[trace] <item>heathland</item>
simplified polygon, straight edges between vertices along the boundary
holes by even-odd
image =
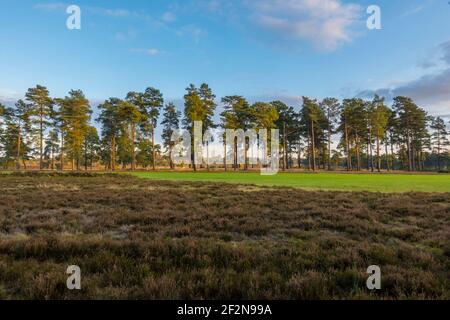
[[[450,299],[450,193],[392,193],[303,190],[299,188],[185,181],[159,181],[122,175],[52,175],[0,175],[0,298],[39,299],[170,299],[324,299],[328,298],[343,299]],[[68,265],[79,265],[82,273],[82,291],[69,291],[66,287],[66,269]],[[382,272],[382,289],[376,292],[366,289],[366,268],[371,265],[379,265]]]

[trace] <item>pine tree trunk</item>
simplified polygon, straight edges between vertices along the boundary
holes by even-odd
[[[133,124],[131,124],[131,138],[132,156],[132,166],[131,170],[134,171],[136,167],[136,163],[135,148],[135,125]]]
[[[377,168],[378,172],[381,172],[381,165],[380,148],[380,143],[378,135],[377,137]]]
[[[115,171],[116,157],[116,142],[115,135],[113,135],[112,138],[112,144],[111,149],[112,147],[111,158],[111,167],[112,171]]]
[[[395,168],[396,162],[394,151],[394,143],[393,134],[394,133],[390,132],[390,140],[391,156],[391,163],[392,169],[394,172]]]
[[[312,169],[311,162],[312,164],[311,157],[311,140],[310,135],[309,133],[307,145],[308,151],[308,170],[311,170]]]
[[[298,155],[297,160],[298,168],[301,169],[301,144],[302,143],[298,142]]]
[[[226,173],[227,169],[227,162],[226,145],[226,137],[224,132],[223,142],[224,152],[223,164],[224,162],[224,170]]]
[[[60,160],[60,170],[63,171],[64,169],[64,133],[61,129],[61,143]]]
[[[197,167],[195,161],[195,150],[194,146],[195,142],[195,139],[192,139],[191,142],[191,160],[193,171],[195,172],[197,171]],[[191,134],[192,138],[194,136],[193,131],[194,129],[192,128]]]
[[[51,152],[51,167],[52,171],[54,171],[55,165],[55,155],[54,157],[55,150],[54,145],[52,145]]]
[[[350,147],[349,143],[348,130],[347,123],[344,124],[345,138],[346,149],[347,161],[347,171],[353,170],[352,169],[352,162],[350,152]]]
[[[385,145],[385,151],[386,163],[386,167],[387,171],[390,171],[390,156],[388,150],[388,148],[387,135],[384,143]]]
[[[20,155],[21,139],[21,129],[19,124],[18,129],[18,133],[17,150],[17,162],[16,166],[17,170],[20,170],[21,166],[20,165]]]
[[[169,163],[170,169],[172,169],[173,171],[174,167],[174,166],[172,158],[172,152],[173,148],[171,144],[169,146]]]
[[[332,132],[330,128],[328,131],[328,170],[331,171],[331,142]]]
[[[286,129],[285,145],[285,149],[286,165],[286,169],[289,169],[290,167],[290,160],[289,143],[288,137],[289,135],[289,128],[286,126],[285,125]]]
[[[154,123],[152,123],[152,147],[153,159],[152,163],[153,171],[157,170],[156,169],[156,166],[155,161],[156,163],[156,158],[155,141],[155,137],[154,139],[155,134]]]
[[[85,155],[84,159],[85,165],[84,164],[85,168],[85,171],[88,171],[88,154],[87,145],[87,141],[85,138],[84,148],[85,146]]]
[[[311,121],[311,130],[312,140],[311,138],[312,144],[312,160],[313,170],[315,173],[316,169],[316,165],[315,150],[315,139],[314,124],[312,120]]]
[[[373,172],[372,149],[372,129],[369,125],[369,132],[367,150],[367,168],[368,172],[370,170]]]
[[[43,170],[43,111],[41,106],[40,113],[40,143],[39,141],[40,157],[39,164],[40,170]]]
[[[283,129],[283,133],[284,137],[283,142],[283,170],[284,172],[287,168],[287,161],[286,154],[287,156],[286,143],[287,138],[286,131],[286,125],[284,122]]]
[[[357,160],[357,171],[359,171],[361,170],[361,166],[359,144],[359,137],[357,131],[356,133],[355,144]]]
[[[208,172],[210,168],[209,167],[209,141],[207,141],[206,144],[207,157],[206,164],[207,170]]]
[[[438,153],[437,157],[438,163],[438,170],[441,171],[441,163],[440,159],[441,151],[440,138],[439,131],[438,133],[438,138],[437,136],[438,144]]]
[[[413,171],[413,166],[412,161],[413,163],[412,156],[411,148],[410,137],[409,130],[408,128],[407,141],[407,147],[408,159],[408,163],[409,171]]]
[[[326,144],[324,144],[322,150],[322,169],[325,170],[326,170],[327,166],[327,159],[326,161],[327,155],[327,148]]]
[[[234,171],[237,171],[238,167],[237,158],[237,139],[235,136],[234,141],[234,149],[233,153],[234,159],[233,158],[234,164]]]

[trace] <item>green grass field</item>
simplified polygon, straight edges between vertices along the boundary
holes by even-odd
[[[305,189],[308,190],[330,190],[353,191],[392,192],[450,192],[450,175],[406,174],[362,174],[328,173],[311,174],[305,173],[280,173],[274,176],[263,176],[258,173],[248,173],[220,172],[216,173],[198,172],[136,172],[131,174],[140,178],[159,180],[182,181],[196,181],[250,184],[262,186],[281,186]]]

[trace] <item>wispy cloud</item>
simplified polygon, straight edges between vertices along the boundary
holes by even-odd
[[[187,35],[191,37],[197,42],[199,42],[201,38],[207,34],[207,31],[194,25],[187,25],[183,26],[176,31],[177,36],[185,36]]]
[[[156,17],[143,11],[136,11],[118,8],[109,8],[94,6],[82,6],[81,8],[83,12],[88,14],[120,19],[131,19],[147,23],[156,28],[161,28],[169,32],[178,36],[190,36],[194,41],[199,42],[201,38],[207,34],[207,32],[201,28],[191,24],[179,26],[173,26],[173,23],[178,19],[175,13],[171,11],[167,11],[159,17]],[[54,11],[63,11],[67,8],[69,4],[59,2],[57,3],[40,3],[35,5],[34,8],[39,10]],[[125,32],[117,32],[114,36],[116,40],[122,40],[135,36]]]
[[[332,51],[344,44],[352,41],[358,35],[354,27],[358,24],[363,22],[364,12],[363,7],[357,4],[345,2],[341,0],[243,0],[239,2],[224,0],[213,0],[209,1],[193,0],[181,8],[193,7],[206,13],[206,16],[233,24],[242,30],[249,31],[255,36],[271,46],[276,42],[292,47],[302,46],[306,43],[312,43],[314,47],[321,50]]]
[[[64,11],[70,5],[60,2],[56,3],[39,3],[33,6],[36,9],[51,11]]]
[[[107,8],[95,6],[81,6],[82,10],[87,13],[90,14],[106,16],[114,18],[135,18],[145,20],[154,20],[151,16],[143,12],[134,11],[126,9],[118,8]],[[58,11],[65,10],[70,5],[67,3],[58,2],[56,3],[39,3],[33,6],[35,9],[51,11]]]
[[[438,59],[433,61],[433,66],[441,64],[441,67],[433,72],[422,76],[418,78],[390,88],[382,88],[375,90],[366,90],[359,93],[359,96],[367,97],[371,96],[375,93],[382,95],[390,99],[399,95],[411,97],[434,115],[445,115],[449,113],[450,107],[450,41],[438,45],[436,48]]]
[[[2,88],[0,88],[0,103],[6,105],[6,106],[10,106],[14,104],[17,100],[23,98],[23,94],[20,93],[16,91]]]
[[[421,12],[425,9],[430,5],[431,5],[434,0],[426,0],[421,4],[414,7],[406,11],[402,14],[402,17],[406,17],[408,16],[417,14]]]
[[[352,27],[358,20],[361,16],[362,9],[359,5],[353,4],[345,4],[339,0],[262,0],[258,1],[248,1],[247,3],[252,9],[251,20],[257,25],[270,32],[274,33],[279,37],[290,40],[305,40],[313,43],[316,48],[332,51],[345,43],[351,42],[355,35],[352,31]]]
[[[147,49],[141,48],[133,48],[135,49],[130,49],[130,52],[135,53],[143,54],[149,56],[156,56],[161,55],[165,53],[166,52],[155,48],[145,48]]]
[[[168,23],[169,23],[173,22],[177,20],[177,18],[175,14],[171,12],[166,12],[162,15],[161,20]]]
[[[96,13],[112,17],[124,17],[137,16],[141,16],[139,13],[131,11],[124,9],[108,9],[97,7],[89,7],[88,10],[92,13]]]
[[[408,16],[416,14],[424,10],[422,9],[425,9],[425,5],[421,5],[419,6],[418,6],[405,12],[402,16]]]
[[[442,68],[443,66],[450,65],[450,40],[439,44],[436,46],[428,53],[426,57],[419,61],[418,66],[420,68],[425,69],[438,68]]]
[[[137,34],[138,34],[135,30],[131,29],[127,31],[123,31],[117,32],[115,33],[114,38],[119,41],[125,41],[131,39],[136,38]]]

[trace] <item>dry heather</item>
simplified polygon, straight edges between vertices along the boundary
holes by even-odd
[[[219,184],[167,182],[140,180],[130,177],[97,176],[87,177],[37,177],[0,176],[0,298],[39,299],[319,299],[367,298],[400,299],[450,299],[450,194],[391,194],[332,192],[310,192],[285,188],[250,187]],[[367,266],[380,265],[382,272],[382,290],[375,293],[366,290]],[[82,269],[82,291],[69,291],[66,287],[66,267],[75,264]]]

